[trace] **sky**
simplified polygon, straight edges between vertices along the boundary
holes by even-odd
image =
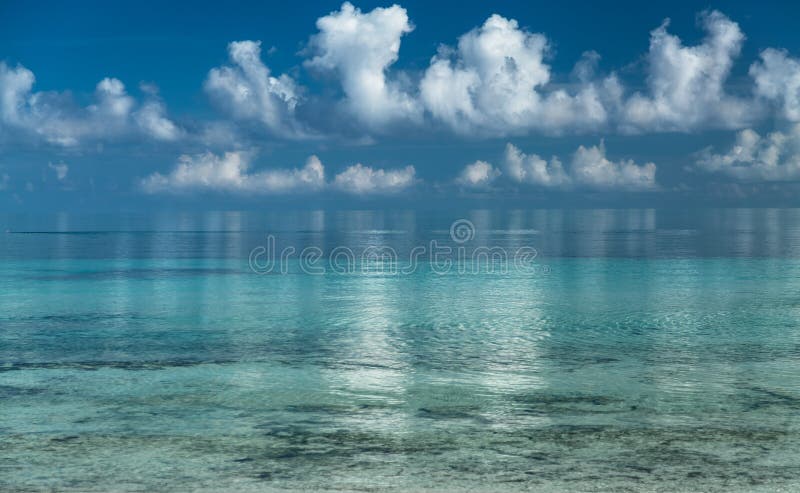
[[[401,3],[279,2],[19,2],[0,0],[0,209],[9,210],[255,209],[265,207],[441,207],[452,206],[579,207],[783,206],[800,205],[800,37],[795,35],[800,6],[773,2],[668,2],[658,5],[642,2],[405,2]]]

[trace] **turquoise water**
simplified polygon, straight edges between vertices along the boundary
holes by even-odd
[[[681,214],[650,210],[624,211],[467,211],[460,214],[374,211],[277,214],[227,213],[198,215],[5,217],[0,251],[0,490],[154,491],[300,490],[643,491],[798,491],[800,479],[800,210],[723,210]],[[248,253],[273,233],[279,245],[318,246],[326,255],[335,247],[393,246],[401,256],[431,239],[447,242],[450,223],[463,216],[476,226],[468,246],[534,247],[538,252],[533,268],[508,268],[508,272],[436,273],[426,260],[411,274],[368,272],[307,274],[293,258],[286,273],[255,274],[248,263]]]

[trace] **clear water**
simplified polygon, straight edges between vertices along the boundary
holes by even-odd
[[[0,329],[0,490],[154,491],[294,490],[647,491],[798,491],[800,483],[800,210],[718,210],[675,212],[645,210],[436,212],[380,211],[90,216],[4,216],[0,222]],[[436,274],[424,261],[413,274],[364,273],[308,275],[292,260],[287,274],[258,275],[249,270],[248,254],[272,233],[280,246],[317,246],[328,255],[334,247],[391,246],[402,254],[433,239],[448,242],[450,224],[461,217],[471,219],[477,231],[469,246],[535,247],[536,269],[510,269],[508,273]]]

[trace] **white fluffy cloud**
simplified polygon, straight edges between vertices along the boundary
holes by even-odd
[[[97,84],[95,92],[98,103],[89,107],[90,112],[105,118],[107,123],[112,123],[123,124],[129,115],[135,103],[132,97],[127,94],[124,84],[120,80],[113,78],[105,78]]]
[[[580,146],[573,156],[571,162],[570,170],[573,180],[580,185],[598,189],[617,189],[640,190],[653,189],[656,185],[655,178],[656,166],[652,161],[639,166],[632,160],[611,161],[607,159],[605,145],[601,142],[600,146],[592,146],[588,147]]]
[[[789,57],[785,51],[770,48],[763,51],[760,56],[760,61],[753,64],[750,68],[750,74],[755,81],[757,95],[776,103],[783,118],[795,122],[800,121],[800,60]]]
[[[506,147],[505,156],[505,169],[510,178],[517,182],[543,186],[548,187],[563,187],[570,185],[570,180],[563,168],[559,158],[553,157],[549,162],[535,154],[525,154],[517,147],[509,143]]]
[[[715,154],[709,148],[702,152],[696,164],[699,169],[709,172],[722,173],[742,181],[787,181],[800,179],[800,125],[796,125],[787,132],[775,132],[762,136],[750,129],[746,129],[738,133],[734,145],[727,153]]]
[[[173,141],[179,139],[185,132],[166,116],[166,109],[164,104],[158,97],[158,88],[149,84],[141,84],[141,89],[149,95],[149,99],[145,101],[139,110],[134,113],[133,117],[137,124],[145,133],[158,140],[167,141]]]
[[[647,94],[636,93],[626,102],[620,125],[624,129],[630,131],[685,131],[705,126],[731,128],[739,128],[755,115],[751,102],[736,98],[726,93],[725,84],[735,59],[739,54],[745,37],[737,24],[718,11],[713,11],[700,16],[706,35],[701,44],[693,46],[684,46],[681,40],[667,31],[669,19],[651,33],[648,59]]]
[[[657,186],[655,180],[656,166],[653,162],[639,166],[631,160],[612,161],[607,158],[604,144],[601,142],[600,146],[579,147],[571,158],[569,169],[565,170],[558,158],[554,157],[548,161],[535,154],[525,154],[512,144],[507,144],[505,158],[505,171],[512,181],[551,188],[562,188],[581,187],[600,190],[642,190],[653,189]]]
[[[392,193],[406,189],[414,183],[415,173],[413,166],[392,170],[375,169],[359,164],[351,166],[336,176],[332,182],[326,182],[324,166],[316,156],[310,156],[303,168],[250,171],[251,154],[244,152],[227,152],[221,155],[208,152],[200,154],[180,156],[174,169],[169,174],[154,173],[142,180],[140,186],[147,193],[174,193],[188,191],[221,191],[258,194],[276,194],[318,191],[329,188],[355,194],[369,194]]]
[[[188,190],[206,190],[260,193],[281,193],[321,189],[325,184],[324,167],[316,156],[311,156],[303,168],[293,169],[267,170],[253,173],[248,173],[250,156],[243,152],[228,152],[222,155],[207,152],[199,155],[184,155],[180,157],[176,166],[168,175],[155,173],[144,179],[141,184],[143,190],[148,193],[167,192],[178,192]]]
[[[142,107],[134,116],[137,123],[147,134],[158,140],[171,141],[178,139],[183,133],[177,125],[165,116],[165,108],[162,102],[156,101],[148,101]]]
[[[385,170],[372,168],[359,163],[349,167],[335,177],[332,185],[336,189],[350,193],[357,194],[390,193],[398,192],[408,188],[414,183],[416,171],[414,167],[410,166],[400,169]]]
[[[460,133],[477,133],[495,135],[521,134],[533,129],[553,133],[557,133],[570,128],[596,128],[608,119],[603,99],[614,99],[620,92],[615,78],[609,78],[597,85],[585,81],[573,95],[562,89],[549,91],[544,90],[551,80],[551,68],[544,61],[550,47],[545,35],[528,32],[519,28],[517,21],[495,14],[488,18],[483,25],[459,37],[457,49],[443,47],[433,59],[420,84],[421,99],[432,116]]]
[[[34,73],[22,66],[10,67],[3,62],[0,62],[0,116],[2,116],[3,122],[9,124],[19,124],[24,120],[30,95],[35,80]]]
[[[252,120],[260,122],[275,135],[286,137],[299,137],[306,133],[296,119],[294,113],[300,98],[300,91],[294,80],[286,74],[275,77],[271,76],[269,68],[261,61],[260,41],[239,41],[228,44],[228,53],[232,65],[215,68],[210,71],[204,85],[206,91],[214,101],[227,110],[236,118]]]
[[[386,8],[376,8],[368,13],[364,13],[346,1],[339,10],[318,19],[316,25],[319,31],[309,42],[315,56],[305,62],[307,67],[333,72],[338,76],[345,94],[345,105],[354,116],[369,127],[376,128],[398,120],[420,120],[421,110],[415,98],[403,91],[398,82],[387,79],[387,69],[397,61],[402,37],[413,30],[405,9],[397,5]]]
[[[594,74],[599,55],[589,51],[575,66],[568,84],[566,74],[555,74],[548,62],[552,50],[547,36],[524,29],[516,20],[495,14],[459,37],[455,46],[440,48],[421,72],[410,75],[394,70],[403,38],[415,29],[405,9],[398,5],[362,11],[346,1],[341,8],[319,18],[305,54],[307,68],[333,74],[344,93],[341,104],[352,118],[358,135],[385,132],[393,124],[404,122],[427,130],[444,128],[464,136],[496,137],[516,135],[609,132],[641,133],[702,130],[710,128],[758,128],[772,109],[788,122],[800,122],[800,60],[779,49],[765,49],[750,67],[748,86],[738,92],[730,88],[729,77],[746,38],[739,25],[718,11],[705,12],[698,18],[706,36],[698,43],[689,45],[668,30],[668,20],[651,32],[643,90],[630,94],[614,73],[606,77]],[[210,99],[232,116],[218,121],[201,121],[183,128],[170,118],[156,90],[142,85],[143,95],[129,93],[122,81],[109,77],[99,81],[87,104],[67,91],[35,91],[36,76],[29,69],[0,62],[0,135],[4,143],[35,146],[43,142],[67,147],[113,139],[146,138],[161,141],[180,141],[211,148],[247,148],[254,145],[252,127],[258,127],[277,138],[303,138],[321,135],[313,130],[314,120],[324,129],[336,126],[319,122],[324,117],[341,124],[343,113],[320,111],[331,107],[325,96],[304,98],[305,90],[292,76],[272,74],[263,61],[260,41],[239,41],[228,44],[229,63],[209,70],[203,86]],[[615,187],[622,183],[634,188],[650,186],[655,170],[625,161],[613,162],[605,158],[603,146],[581,148],[571,159],[545,159],[509,146],[502,171],[511,180],[548,187],[578,186]],[[354,166],[344,178],[351,190],[394,188],[380,184],[389,177],[400,179],[409,174]],[[473,162],[457,179],[463,186],[484,186],[496,178],[497,169]],[[751,173],[738,164],[725,172],[737,175]],[[772,136],[758,138],[762,148]]]
[[[646,89],[629,95],[615,73],[605,77],[594,74],[599,55],[591,51],[574,66],[571,83],[564,85],[565,75],[554,74],[547,61],[551,50],[547,36],[522,29],[517,21],[494,13],[481,25],[460,36],[455,47],[441,46],[414,88],[410,77],[389,72],[400,56],[401,40],[414,29],[406,10],[398,5],[364,12],[346,1],[339,9],[316,20],[317,33],[310,38],[304,67],[334,74],[344,93],[342,105],[365,132],[379,132],[392,123],[430,124],[467,136],[494,137],[540,133],[551,135],[605,131],[632,133],[691,131],[712,128],[742,129],[766,116],[764,100],[774,101],[787,119],[800,121],[800,63],[777,50],[766,50],[751,70],[755,97],[736,96],[727,90],[728,80],[745,38],[738,24],[718,11],[703,12],[699,18],[706,35],[697,45],[685,45],[681,39],[668,31],[669,19],[651,32],[646,60]],[[276,135],[295,137],[306,133],[293,114],[301,91],[290,76],[273,77],[261,61],[259,43],[246,41],[229,45],[232,66],[212,70],[206,83],[207,92],[237,117],[259,120]]]
[[[487,162],[478,160],[473,163],[466,166],[456,179],[456,182],[463,186],[475,188],[484,188],[488,186],[502,173]]]
[[[52,169],[55,173],[58,181],[64,181],[68,175],[69,169],[68,164],[61,162],[57,163],[48,163],[48,168]]]
[[[136,100],[128,94],[123,83],[116,78],[105,78],[97,84],[94,95],[94,103],[86,107],[78,107],[68,95],[54,92],[33,92],[35,78],[34,73],[22,66],[11,67],[0,61],[0,125],[23,134],[39,137],[49,143],[64,146],[74,146],[85,140],[119,137],[135,133],[158,139],[173,140],[181,134],[179,128],[166,117],[163,105],[155,99],[148,99],[138,110]]]

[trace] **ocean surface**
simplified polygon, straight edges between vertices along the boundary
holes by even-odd
[[[733,209],[672,211],[626,210],[326,211],[116,215],[0,215],[0,491],[243,491],[300,490],[394,491],[800,491],[800,209]]]

